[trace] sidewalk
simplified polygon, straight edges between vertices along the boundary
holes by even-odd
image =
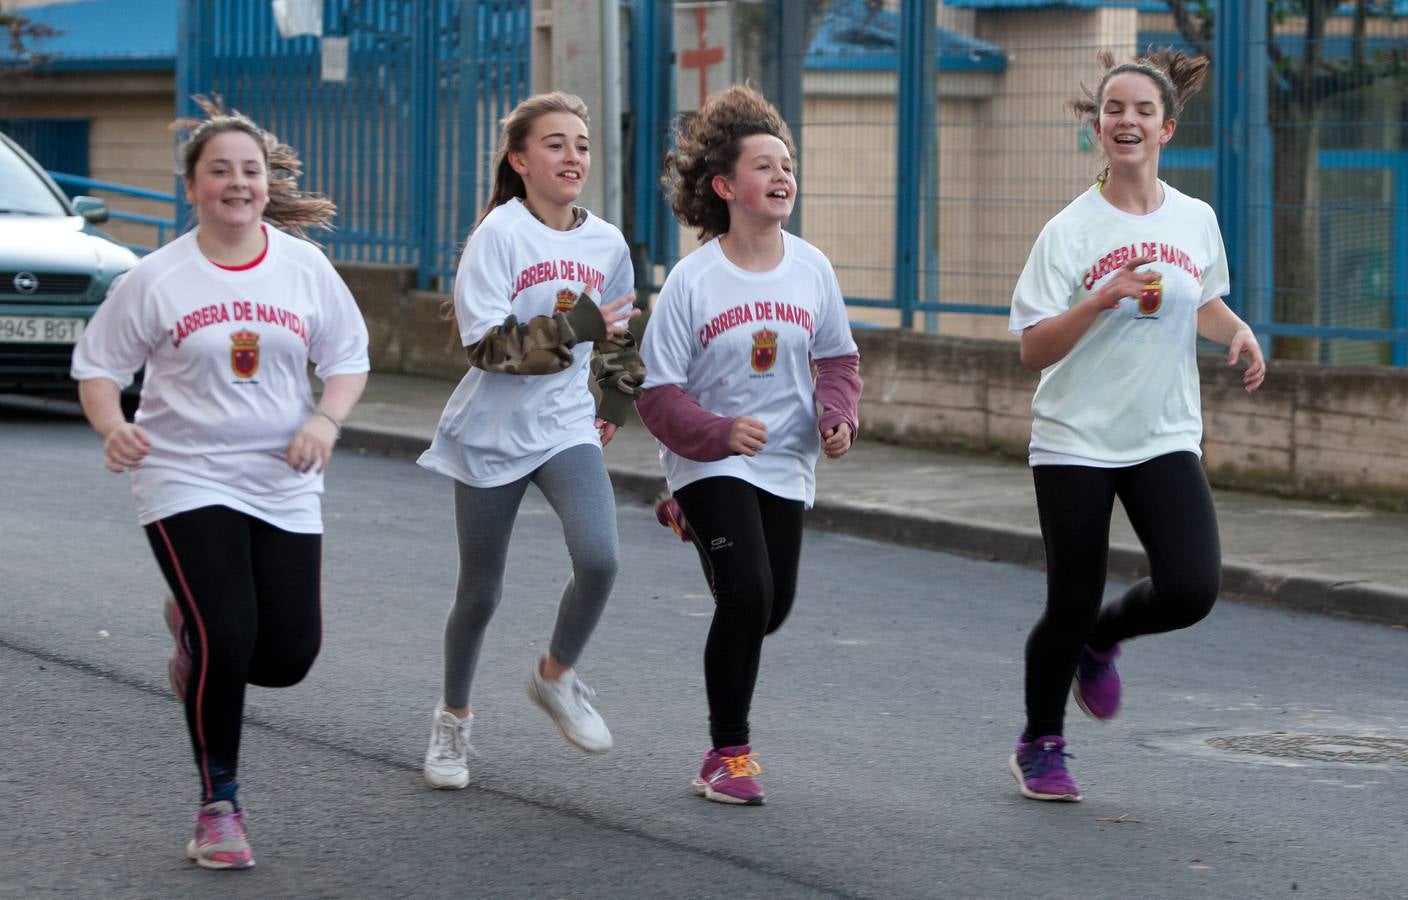
[[[1040,567],[1044,560],[1030,472],[1024,464],[995,458],[908,449],[865,441],[861,440],[841,462],[819,461],[817,502],[806,524],[874,539]],[[1215,489],[1224,562],[1224,594],[1239,599],[1313,612],[1343,614],[1408,627],[1408,515]],[[343,432],[344,447],[414,458],[428,445],[453,382],[376,373]],[[617,494],[647,501],[663,488],[654,442],[637,421],[621,429],[605,453]],[[1112,576],[1130,578],[1143,575],[1144,554],[1117,503],[1108,571]]]

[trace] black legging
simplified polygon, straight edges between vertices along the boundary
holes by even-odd
[[[1211,494],[1197,455],[1179,451],[1130,467],[1108,468],[1068,465],[1043,465],[1032,467],[1047,564],[1047,606],[1027,640],[1025,691],[1027,715],[1025,739],[1062,734],[1066,700],[1083,645],[1103,651],[1121,640],[1188,627],[1208,615],[1220,590],[1221,563],[1217,525]],[[1149,559],[1150,576],[1135,583],[1120,599],[1101,609],[1106,573],[1110,518],[1114,498],[1118,496]]]
[[[246,683],[266,687],[285,687],[298,683],[312,667],[321,643],[320,579],[321,535],[286,532],[252,516],[221,506],[210,506],[174,515],[146,526],[147,536],[167,582],[181,610],[192,651],[192,665],[185,698],[185,715],[202,784],[202,803],[234,798]]]
[[[749,712],[759,667],[763,638],[777,630],[786,618],[794,601],[802,536],[803,502],[783,499],[734,477],[711,477],[689,484],[674,493],[687,521],[715,601],[715,611],[705,648],[704,664],[712,743],[715,749],[749,744]]]

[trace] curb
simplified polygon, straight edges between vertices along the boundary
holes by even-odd
[[[903,546],[954,553],[1034,568],[1044,568],[1044,546],[1039,530],[1009,527],[988,522],[930,515],[921,516],[818,499],[808,517],[807,526]],[[1348,581],[1309,575],[1289,575],[1259,566],[1223,561],[1222,596],[1227,599],[1302,612],[1340,616],[1408,628],[1408,591],[1376,582]],[[344,448],[395,458],[416,458],[430,443],[423,435],[348,425],[344,428],[340,443]],[[647,504],[666,488],[663,477],[607,465],[617,496]],[[1108,557],[1108,574],[1124,580],[1147,576],[1147,560],[1141,547],[1112,542]]]

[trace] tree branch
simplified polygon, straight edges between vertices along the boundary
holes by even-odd
[[[1210,60],[1214,59],[1211,41],[1207,40],[1206,36],[1209,31],[1205,20],[1199,21],[1190,11],[1187,0],[1167,0],[1169,6],[1180,34],[1200,54],[1205,56]]]

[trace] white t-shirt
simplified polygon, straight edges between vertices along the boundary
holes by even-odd
[[[145,525],[178,513],[210,505],[228,506],[291,532],[321,533],[322,472],[299,473],[285,462],[286,445],[315,409],[306,368],[311,359],[320,378],[368,372],[368,335],[363,318],[344,282],[317,247],[266,225],[267,252],[254,267],[235,271],[218,268],[199,251],[194,230],[147,256],[118,281],[74,349],[71,373],[76,380],[107,378],[125,387],[144,363],[147,367],[136,422],[151,435],[150,453],[131,473],[140,524]]]
[[[769,440],[754,457],[735,455],[714,462],[698,462],[677,455],[661,444],[658,454],[671,491],[707,477],[734,476],[782,498],[813,503],[820,440],[810,360],[857,354],[839,284],[828,260],[816,247],[784,231],[784,253],[780,264],[768,272],[748,272],[728,261],[716,237],[681,260],[667,276],[646,330],[641,353],[647,371],[643,389],[675,384],[697,400],[704,410],[725,417],[751,416],[766,424]]]
[[[1161,274],[1161,292],[1146,292],[1144,299],[1125,297],[1115,309],[1103,311],[1066,357],[1043,370],[1032,404],[1033,424],[1029,458],[1031,465],[1131,466],[1174,451],[1200,452],[1202,426],[1196,348],[1197,308],[1229,291],[1225,250],[1213,209],[1163,183],[1164,202],[1148,215],[1132,215],[1114,207],[1092,186],[1047,223],[1037,239],[1013,294],[1009,328],[1014,334],[1064,312],[1104,284],[1130,259],[1153,254],[1157,260],[1143,268]]]
[[[463,344],[469,347],[512,314],[521,322],[568,309],[586,287],[598,302],[610,302],[633,291],[634,276],[627,244],[617,228],[590,213],[582,225],[569,231],[558,231],[537,220],[516,197],[492,210],[471,236],[459,263],[454,285],[454,306]],[[588,340],[572,347],[575,362],[567,370],[547,375],[500,374],[470,367],[449,399],[431,446],[418,459],[419,465],[477,488],[508,484],[534,471],[552,456],[577,444],[601,444],[595,425],[596,405],[588,387],[593,344]]]

